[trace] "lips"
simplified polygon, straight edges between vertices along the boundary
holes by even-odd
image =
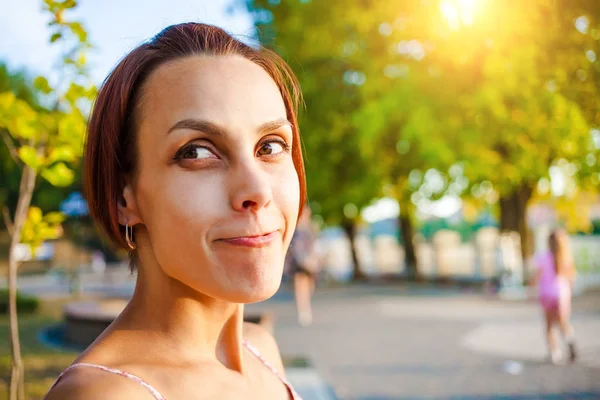
[[[221,242],[235,246],[245,247],[256,248],[264,247],[270,245],[279,235],[279,231],[273,231],[268,233],[259,235],[247,236],[243,236],[221,239],[217,240],[217,242]]]

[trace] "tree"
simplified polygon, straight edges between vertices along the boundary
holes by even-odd
[[[474,10],[457,1],[394,2],[395,12],[380,13],[378,23],[384,50],[371,53],[386,55],[369,57],[366,89],[373,94],[373,99],[365,103],[371,113],[380,115],[380,123],[372,126],[367,138],[378,137],[389,154],[389,178],[406,188],[406,177],[411,169],[433,168],[442,170],[458,165],[475,193],[499,204],[501,229],[517,231],[521,235],[523,258],[531,254],[525,211],[540,180],[547,178],[551,167],[567,165],[578,183],[598,181],[596,162],[599,148],[600,132],[596,129],[596,145],[589,129],[598,126],[600,114],[592,102],[600,78],[596,57],[600,36],[597,6],[587,0],[574,2],[544,1],[532,3],[497,1],[486,1],[486,9]],[[398,159],[399,165],[394,166],[394,140],[403,148],[410,148],[410,152]],[[415,187],[396,195],[401,204]]]
[[[465,173],[471,182],[490,184],[498,195],[501,229],[520,232],[523,257],[531,256],[531,245],[525,213],[540,180],[548,177],[550,167],[565,162],[577,171],[572,178],[577,179],[590,175],[585,160],[598,151],[589,130],[597,123],[597,108],[590,108],[589,98],[581,93],[595,93],[595,88],[588,83],[585,90],[581,85],[593,65],[587,57],[591,44],[589,38],[583,38],[575,26],[582,12],[597,13],[591,2],[565,2],[557,1],[523,2],[489,1],[486,8],[466,23],[458,18],[435,22],[437,28],[428,30],[424,39],[434,44],[427,56],[429,65],[438,71],[439,83],[452,81],[449,92],[446,87],[440,91],[441,98],[450,95],[457,106],[446,111],[456,113],[454,128],[450,133],[461,138],[455,150],[462,158]],[[458,7],[453,15],[463,17]],[[572,87],[580,87],[574,93]]]
[[[598,9],[593,0],[545,0],[533,2],[491,0],[479,3],[448,0],[400,1],[296,1],[256,0],[246,2],[266,43],[287,56],[299,74],[307,100],[307,112],[302,121],[307,153],[321,151],[318,159],[309,170],[309,187],[319,201],[327,201],[340,211],[356,192],[374,185],[378,189],[364,194],[367,199],[378,195],[383,183],[391,184],[391,192],[401,205],[400,223],[404,231],[409,265],[417,263],[410,246],[412,213],[421,198],[435,198],[448,193],[497,204],[502,229],[520,232],[524,259],[531,251],[525,212],[540,183],[550,178],[550,168],[564,168],[581,190],[595,190],[600,180],[597,164],[600,146],[599,113],[593,99],[597,98],[600,69],[598,58],[600,33]],[[435,191],[424,176],[428,174],[438,182]],[[336,181],[334,196],[327,182]]]
[[[53,87],[47,78],[40,76],[34,80],[34,87],[44,96],[40,101],[41,107],[34,107],[31,103],[20,98],[12,91],[0,93],[0,132],[15,163],[21,167],[21,176],[17,203],[14,212],[5,212],[4,219],[11,237],[9,252],[9,313],[12,357],[13,363],[10,390],[10,400],[24,399],[23,374],[23,365],[21,357],[16,304],[18,260],[16,250],[19,243],[27,243],[34,250],[45,240],[58,237],[61,232],[60,225],[63,220],[62,213],[52,212],[44,215],[39,208],[30,206],[38,174],[54,186],[67,186],[73,181],[74,173],[70,167],[76,164],[82,152],[85,129],[85,113],[96,90],[87,84],[85,66],[85,55],[90,46],[85,29],[79,22],[66,21],[65,13],[77,6],[74,0],[57,1],[43,0],[44,8],[52,17],[49,24],[53,31],[50,42],[64,44],[69,47],[61,61],[59,82]]]
[[[369,121],[361,130],[361,149],[371,159],[377,159],[383,182],[387,184],[386,195],[395,198],[401,207],[398,219],[402,242],[404,246],[407,274],[411,277],[418,277],[418,261],[414,243],[416,210],[421,201],[438,199],[449,190],[457,186],[444,173],[454,165],[456,155],[448,148],[444,127],[444,116],[432,101],[433,97],[426,96],[422,89],[415,87],[413,75],[418,74],[419,70],[406,71],[403,77],[387,76],[382,72],[385,67],[368,75],[370,83],[365,84],[365,90],[372,92],[372,98],[368,99],[355,117],[357,121]],[[405,67],[410,60],[399,60]],[[395,61],[388,59],[389,66]]]
[[[8,212],[9,204],[16,203],[16,199],[14,194],[18,192],[20,176],[20,171],[12,158],[8,147],[11,143],[10,142],[5,145],[0,145],[0,180],[2,183],[0,190],[0,206],[3,212],[0,216],[4,222],[4,216]],[[33,108],[40,107],[38,100],[38,95],[28,80],[24,71],[11,72],[5,64],[0,64],[0,93],[11,91],[18,98],[26,102]],[[2,138],[6,141],[6,135]]]
[[[435,140],[443,133],[435,119],[437,112],[431,103],[434,97],[423,92],[424,86],[416,86],[417,81],[425,78],[415,54],[397,52],[397,42],[412,39],[412,31],[394,30],[394,26],[405,22],[390,20],[391,16],[416,11],[411,2],[354,1],[305,2],[247,1],[248,8],[253,12],[262,41],[287,57],[299,75],[308,108],[301,122],[305,147],[308,153],[307,168],[309,194],[320,204],[328,222],[341,223],[351,239],[356,229],[352,219],[344,218],[343,209],[354,215],[374,198],[382,196],[384,187],[389,187],[385,194],[394,196],[402,206],[399,220],[409,273],[416,276],[417,261],[413,241],[414,234],[413,221],[416,208],[413,195],[423,182],[412,183],[408,175],[451,166],[452,154],[442,141]],[[444,191],[440,189],[426,197],[440,195]],[[311,160],[311,155],[318,153],[318,160]]]
[[[2,140],[0,144],[0,180],[2,184],[0,188],[0,216],[0,226],[5,227],[3,215],[7,215],[8,210],[14,210],[18,201],[21,172],[20,166],[16,163],[9,150],[12,143],[6,141],[10,136],[1,134]],[[36,111],[44,110],[39,100],[45,95],[33,86],[31,75],[24,70],[11,71],[6,65],[0,63],[0,93],[11,92],[19,99],[24,101]],[[46,212],[57,209],[60,203],[73,188],[72,186],[58,188],[45,180],[37,183],[31,201]],[[80,183],[80,171],[76,170],[76,176],[74,184]]]

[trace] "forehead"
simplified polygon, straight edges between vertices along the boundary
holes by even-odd
[[[262,67],[240,56],[209,56],[199,55],[179,59],[160,66],[150,75],[144,86],[141,99],[142,123],[146,120],[153,120],[153,124],[160,123],[157,119],[171,124],[186,118],[201,118],[225,125],[236,125],[242,122],[246,124],[251,123],[258,125],[264,122],[286,117],[286,110],[278,87],[275,82]]]

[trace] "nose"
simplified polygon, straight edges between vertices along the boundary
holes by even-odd
[[[260,161],[255,159],[244,163],[240,164],[230,172],[230,200],[233,208],[237,211],[243,212],[250,211],[255,212],[269,205],[272,199],[272,189],[270,177],[259,165]]]

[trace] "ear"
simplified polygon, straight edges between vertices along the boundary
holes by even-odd
[[[123,190],[122,196],[118,204],[118,210],[119,224],[124,225],[129,224],[129,226],[133,226],[137,224],[142,222],[137,205],[135,197],[130,185],[128,183]]]

